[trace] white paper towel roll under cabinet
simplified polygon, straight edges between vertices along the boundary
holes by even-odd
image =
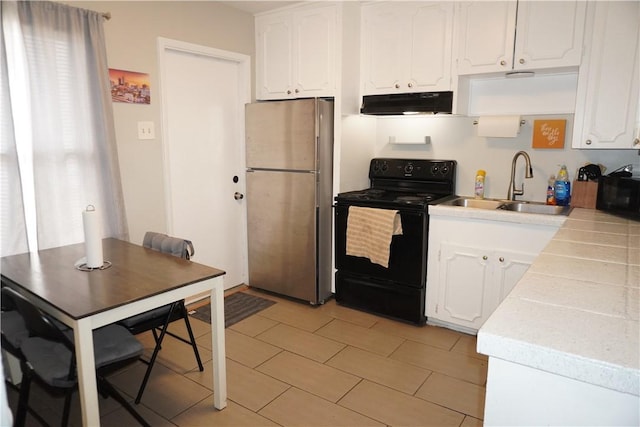
[[[517,136],[519,132],[521,119],[519,115],[512,115],[508,116],[489,116],[479,117],[477,126],[478,136],[487,137],[495,137],[512,138]]]
[[[103,266],[103,253],[102,240],[101,223],[99,214],[92,205],[89,205],[82,214],[85,241],[86,267],[91,268],[99,268]]]

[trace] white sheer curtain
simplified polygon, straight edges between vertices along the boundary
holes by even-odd
[[[0,109],[1,116],[0,171],[0,214],[1,230],[0,251],[2,256],[75,243],[83,242],[82,211],[89,205],[94,205],[101,214],[104,236],[128,240],[128,233],[118,164],[103,27],[103,18],[100,13],[49,2],[31,1],[1,1],[0,5],[1,25]]]

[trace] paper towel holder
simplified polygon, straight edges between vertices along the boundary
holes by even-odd
[[[83,257],[78,260],[74,263],[74,267],[78,270],[88,272],[99,270],[104,270],[110,268],[113,264],[109,261],[104,260],[102,265],[98,267],[89,267],[87,266],[86,257]]]
[[[522,126],[526,124],[526,120],[522,119],[521,121],[520,119],[520,126]],[[477,125],[478,124],[478,120],[474,120],[473,123],[473,125]]]

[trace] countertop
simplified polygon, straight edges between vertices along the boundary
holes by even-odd
[[[482,354],[629,394],[640,396],[640,298],[640,223],[594,210],[574,208],[554,237],[513,290],[479,330],[477,350]]]

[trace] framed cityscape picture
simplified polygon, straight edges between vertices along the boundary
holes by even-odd
[[[150,104],[151,99],[149,75],[145,73],[110,68],[109,73],[112,101],[117,102],[140,104]]]

